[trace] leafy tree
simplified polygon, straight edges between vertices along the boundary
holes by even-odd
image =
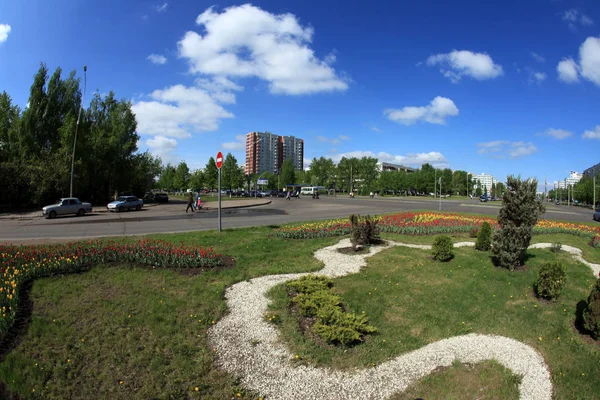
[[[475,183],[477,187],[476,188],[476,196],[479,197],[483,194],[481,182],[478,180],[476,180]]]
[[[177,166],[173,180],[174,188],[182,190],[186,190],[188,187],[190,176],[189,168],[186,163],[183,161]]]
[[[540,214],[545,212],[545,208],[536,195],[538,182],[534,179],[524,180],[510,176],[507,179],[507,188],[498,217],[499,229],[494,236],[493,253],[498,264],[502,267],[512,270],[523,265],[527,248],[530,242],[533,228],[537,222]]]
[[[505,191],[505,187],[503,183],[501,182],[497,182],[496,185],[496,197],[502,197]]]
[[[237,159],[229,152],[226,156],[222,166],[222,180],[221,187],[231,190],[240,186],[241,175],[240,174],[240,169],[237,163]]]
[[[452,170],[448,168],[447,168],[442,171],[441,170],[442,183],[442,187],[441,189],[443,193],[439,193],[442,194],[452,194]],[[438,176],[440,176],[439,173],[438,171]]]
[[[218,170],[216,166],[216,162],[214,158],[210,157],[205,167],[204,171],[205,185],[210,189],[216,189],[218,185]]]
[[[190,177],[189,186],[195,190],[198,190],[204,188],[205,179],[204,178],[204,174],[202,170],[198,169],[191,173]]]
[[[281,174],[280,179],[283,185],[292,184],[296,183],[295,182],[295,174],[293,162],[291,159],[288,159],[283,162],[281,170]]]
[[[358,161],[359,169],[359,174],[361,181],[361,188],[363,189],[363,193],[366,194],[374,189],[375,189],[375,182],[377,178],[379,173],[377,169],[377,159],[372,157],[363,157]]]
[[[172,191],[174,188],[174,179],[176,171],[175,167],[168,163],[162,170],[158,181],[156,185],[159,189],[164,190]]]

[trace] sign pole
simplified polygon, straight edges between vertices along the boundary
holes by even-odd
[[[218,151],[216,161],[216,166],[218,169],[218,232],[222,232],[221,213],[221,169],[223,161],[223,157],[222,152]]]

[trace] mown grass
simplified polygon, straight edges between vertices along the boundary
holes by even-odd
[[[555,254],[547,250],[532,250],[528,252],[527,269],[521,271],[511,272],[492,266],[489,253],[476,252],[473,248],[455,249],[455,258],[446,264],[430,260],[429,251],[397,247],[378,254],[369,259],[368,264],[360,273],[336,279],[334,288],[350,312],[366,313],[379,332],[366,339],[364,343],[349,348],[319,345],[299,332],[296,317],[289,313],[287,293],[280,287],[274,289],[272,311],[279,314],[284,338],[294,352],[307,362],[342,369],[371,366],[444,338],[469,333],[495,334],[514,338],[534,347],[541,353],[551,369],[557,399],[595,399],[600,391],[600,362],[600,346],[579,334],[574,327],[578,303],[587,298],[595,279],[588,267],[574,261],[565,253]],[[542,263],[559,258],[566,265],[568,282],[564,291],[557,303],[541,301],[535,298],[532,287]],[[432,385],[461,397],[461,385],[450,378],[432,378]],[[497,385],[499,380],[505,380],[505,374],[497,368],[493,368],[496,377],[486,384]],[[578,247],[584,247],[584,239],[580,237]],[[507,394],[498,398],[512,398]]]
[[[255,228],[151,236],[177,243],[212,247],[217,252],[234,256],[238,262],[235,268],[188,276],[169,270],[147,269],[131,266],[100,265],[85,273],[41,279],[34,282],[31,292],[33,312],[28,331],[0,365],[0,379],[15,393],[26,399],[92,399],[170,399],[201,398],[205,399],[258,398],[261,394],[245,391],[234,378],[216,369],[206,339],[207,329],[227,312],[223,296],[225,288],[233,283],[263,275],[318,270],[323,266],[312,255],[315,250],[337,242],[339,238],[311,240],[282,240],[274,237],[272,227]],[[344,369],[372,365],[439,339],[469,332],[493,333],[513,337],[535,347],[541,352],[552,369],[557,398],[591,398],[600,391],[600,383],[592,378],[600,373],[598,347],[581,338],[571,327],[577,302],[587,297],[593,279],[588,268],[573,262],[564,252],[556,256],[548,250],[532,250],[528,270],[514,273],[496,269],[489,264],[489,254],[461,248],[452,262],[443,265],[428,259],[429,251],[395,248],[373,257],[361,273],[336,280],[335,287],[350,311],[367,313],[380,331],[364,343],[349,349],[317,346],[297,331],[297,321],[285,313],[285,292],[276,287],[274,306],[283,317],[281,329],[292,350],[300,354],[305,361]],[[396,398],[467,398],[466,393],[484,390],[501,399],[513,398],[518,379],[495,363],[483,363],[472,367],[455,366],[424,379]],[[535,301],[530,287],[540,263],[558,256],[567,264],[568,282],[564,296],[555,304]],[[540,241],[558,241],[584,248],[586,239],[568,235],[546,238],[542,234]],[[384,235],[389,239],[430,245],[432,236]],[[454,241],[474,240],[465,235],[455,235]],[[598,256],[598,252],[590,247],[588,255]]]
[[[227,312],[223,296],[225,288],[233,283],[261,275],[316,270],[323,266],[312,255],[316,249],[334,243],[336,239],[306,241],[302,242],[275,240],[270,236],[271,229],[266,227],[238,230],[225,230],[222,234],[206,232],[154,236],[167,240],[213,247],[217,252],[236,256],[236,268],[217,271],[207,271],[195,276],[182,275],[174,271],[124,266],[98,266],[85,273],[35,280],[30,296],[33,303],[32,319],[28,330],[17,347],[11,351],[0,365],[0,378],[12,392],[26,399],[152,399],[229,399],[240,394],[242,398],[258,398],[259,394],[244,391],[233,378],[215,368],[206,339],[207,329]]]

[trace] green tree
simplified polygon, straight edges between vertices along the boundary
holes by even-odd
[[[210,189],[216,189],[218,185],[218,170],[216,166],[216,162],[214,158],[210,157],[205,167],[204,171],[205,185]]]
[[[198,169],[191,173],[190,177],[189,186],[195,190],[200,190],[204,188],[205,184],[204,174],[202,170]]]
[[[222,180],[221,187],[226,189],[232,190],[240,185],[240,171],[239,167],[237,163],[237,159],[229,152],[226,156],[222,166]]]
[[[174,179],[176,171],[175,167],[169,163],[161,170],[160,176],[156,185],[159,189],[163,190],[172,191],[174,188]]]
[[[295,179],[295,174],[293,162],[291,159],[288,159],[283,162],[281,170],[281,174],[280,178],[281,182],[285,185],[289,184],[293,184],[296,182]]]
[[[442,182],[442,188],[441,186],[442,193],[440,194],[452,194],[452,176],[453,178],[452,170],[448,168],[446,168],[441,172]]]
[[[537,222],[540,214],[545,212],[545,207],[537,198],[537,179],[524,180],[510,176],[507,179],[507,188],[498,217],[499,229],[494,236],[493,252],[497,262],[500,266],[511,270],[523,265],[527,248],[530,242],[533,228]]]
[[[186,163],[183,161],[178,164],[175,173],[173,180],[173,184],[175,188],[184,191],[188,188],[189,184],[190,175],[189,168]]]
[[[363,157],[358,161],[359,169],[359,174],[361,181],[362,194],[367,194],[375,189],[375,182],[379,174],[377,167],[378,159],[371,157]]]
[[[475,181],[476,189],[476,196],[479,197],[483,194],[482,186],[480,181],[478,180]]]

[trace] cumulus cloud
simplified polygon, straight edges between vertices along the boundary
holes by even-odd
[[[176,85],[160,90],[156,90],[150,95],[151,101],[140,101],[132,105],[132,110],[136,115],[138,123],[138,133],[150,135],[160,135],[179,138],[189,138],[192,133],[216,130],[221,120],[227,118],[234,118],[233,114],[223,108],[219,99],[219,94],[213,97],[211,92],[201,87],[188,87],[181,85]]]
[[[155,5],[154,8],[157,12],[162,13],[160,12],[165,12],[167,10],[168,4],[166,1],[164,4],[160,5]]]
[[[478,148],[477,153],[480,154],[488,154],[494,158],[502,159],[509,158],[513,159],[528,155],[538,151],[537,147],[533,143],[520,141],[516,142],[497,140],[498,141],[485,142],[476,144]]]
[[[566,58],[559,62],[557,69],[559,75],[559,79],[568,83],[578,82],[578,75],[600,86],[600,37],[588,37],[582,44],[579,49],[579,63],[575,62],[572,58]]]
[[[449,53],[433,55],[428,58],[426,62],[428,66],[440,65],[440,72],[454,83],[456,83],[466,76],[479,80],[493,79],[504,74],[501,66],[494,63],[493,59],[486,53],[476,53],[465,50],[459,51],[455,50]]]
[[[600,140],[600,125],[595,126],[595,130],[587,130],[583,133],[582,138],[585,139],[595,139]]]
[[[578,76],[578,66],[576,62],[571,58],[565,58],[558,63],[557,67],[557,71],[559,76],[559,80],[560,80],[566,83],[574,83],[579,81]]]
[[[584,26],[590,26],[594,24],[593,20],[579,10],[577,9],[569,9],[564,12],[562,16],[562,20],[567,23],[567,24],[572,30],[576,30],[579,25]]]
[[[155,154],[161,158],[163,162],[167,163],[169,162],[173,163],[176,159],[174,152],[177,146],[177,142],[175,139],[166,137],[161,135],[157,136],[147,140],[146,143],[151,153]]]
[[[221,13],[215,12],[212,6],[197,17],[196,22],[203,30],[203,35],[189,30],[178,43],[179,55],[188,61],[192,73],[221,76],[231,78],[247,78],[254,77],[268,82],[270,91],[279,94],[299,95],[320,92],[345,91],[348,87],[347,79],[342,78],[330,65],[337,59],[333,53],[326,56],[324,60],[319,59],[310,47],[314,32],[311,26],[302,26],[293,14],[272,14],[249,4],[227,8]]]
[[[154,64],[161,65],[165,64],[167,62],[167,58],[165,56],[156,54],[151,54],[146,58],[149,60]]]
[[[438,96],[432,100],[429,105],[417,107],[411,106],[405,107],[401,109],[388,109],[384,110],[384,114],[389,119],[395,122],[406,125],[411,125],[419,121],[423,121],[435,124],[446,124],[446,117],[456,116],[459,114],[459,110],[451,99]]]
[[[336,163],[344,157],[348,158],[355,157],[359,158],[366,157],[370,157],[377,158],[379,162],[385,162],[407,166],[419,167],[427,162],[437,168],[445,168],[449,166],[449,164],[445,156],[439,152],[417,153],[412,153],[405,155],[394,155],[384,152],[375,153],[370,151],[353,151],[330,156]]]
[[[7,24],[0,24],[0,43],[2,43],[6,41],[8,37],[8,35],[11,31],[11,26]]]
[[[341,143],[341,141],[346,141],[351,139],[347,136],[343,135],[339,135],[338,137],[334,138],[330,138],[323,136],[316,136],[317,141],[326,143],[330,143],[334,145]]]
[[[245,149],[246,141],[246,136],[244,135],[236,135],[235,137],[235,141],[222,143],[222,147],[227,150],[243,150]]]
[[[547,131],[536,134],[539,136],[549,136],[559,140],[565,139],[573,135],[573,133],[569,131],[561,129],[559,129],[549,128]]]

